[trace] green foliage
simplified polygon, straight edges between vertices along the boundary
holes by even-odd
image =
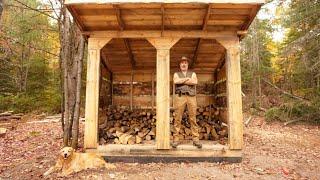
[[[33,10],[44,6],[41,1],[33,0],[21,0],[21,3],[28,5],[25,6],[15,1],[7,1],[1,21],[0,46],[0,111],[12,110],[16,112],[28,112],[32,111],[43,112],[58,112],[60,108],[59,73],[57,66],[58,55],[58,35],[56,26],[48,16]],[[27,6],[32,8],[26,8]]]
[[[46,90],[36,95],[32,95],[22,94],[6,96],[0,95],[0,112],[9,110],[14,112],[17,113],[24,112],[22,113],[30,112],[34,112],[38,113],[42,112],[53,113],[58,113],[60,110],[60,102],[61,97],[60,97],[58,92],[54,90]]]
[[[283,122],[283,120],[282,116],[284,115],[281,111],[281,109],[277,107],[273,107],[269,109],[266,112],[265,116],[267,121],[278,120],[282,120]]]
[[[291,100],[284,104],[279,107],[275,107],[268,109],[265,115],[266,116],[266,120],[269,121],[277,120],[285,122],[286,121],[294,120],[298,119],[299,120],[313,122],[320,123],[320,109],[318,105],[309,102],[293,101]]]
[[[251,107],[263,106],[263,97],[267,97],[272,101],[277,98],[277,102],[272,102],[271,105],[263,108],[269,108],[265,114],[267,121],[276,120],[280,121],[301,120],[311,122],[319,122],[320,116],[320,64],[319,60],[320,56],[320,5],[319,0],[311,0],[307,1],[301,0],[293,0],[289,1],[275,1],[278,5],[274,19],[255,19],[250,28],[248,35],[242,42],[242,52],[241,57],[243,90],[247,96],[246,100]],[[273,42],[272,35],[279,26],[285,30],[285,39],[281,42]],[[294,95],[302,97],[307,100],[296,99],[288,96],[283,96],[280,90],[274,87],[277,87],[284,91]],[[264,79],[275,85],[273,86],[263,82]],[[262,8],[265,14],[268,9]]]

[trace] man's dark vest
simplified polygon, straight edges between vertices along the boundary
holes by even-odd
[[[180,84],[176,84],[175,87],[175,93],[178,94],[187,94],[191,96],[195,96],[196,94],[196,86],[194,85]],[[180,72],[176,72],[179,78],[192,78],[192,76],[193,72],[191,71],[187,71],[186,76],[184,75],[182,71],[178,71]]]

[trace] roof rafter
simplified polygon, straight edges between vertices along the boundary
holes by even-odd
[[[207,28],[208,21],[210,16],[210,12],[212,7],[212,4],[208,4],[207,10],[203,20],[202,30],[205,31]],[[195,66],[193,65],[197,63],[197,59],[199,52],[199,48],[201,44],[202,39],[200,37],[197,42],[196,48],[195,51],[192,62],[191,63],[191,67]]]
[[[128,53],[132,68],[135,68],[136,63],[133,56],[130,44],[128,39],[127,38],[123,38],[124,43],[127,50],[127,54]],[[125,29],[125,25],[121,17],[121,11],[118,5],[113,5],[114,9],[115,7],[116,12],[117,20],[120,30],[123,31]]]
[[[162,20],[161,31],[163,35],[164,27],[164,7],[162,3],[161,5],[161,12],[162,14],[161,17],[162,15],[162,19],[161,22]]]

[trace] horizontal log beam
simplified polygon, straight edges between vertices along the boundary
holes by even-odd
[[[134,30],[126,30],[122,31],[84,31],[83,34],[85,35],[89,35],[90,37],[99,38],[108,38],[106,37],[113,38],[150,38],[169,37],[190,38],[222,38],[226,37],[227,38],[236,37],[238,32],[234,31],[227,31],[217,32],[211,31],[213,32],[199,30],[189,31],[158,31],[150,31],[142,30],[138,31]]]

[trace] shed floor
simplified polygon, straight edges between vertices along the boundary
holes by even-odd
[[[160,162],[219,162],[223,161],[234,162],[241,162],[242,158],[242,150],[229,150],[227,146],[219,144],[215,144],[211,141],[201,141],[203,144],[203,148],[199,149],[193,146],[191,142],[184,144],[179,145],[176,149],[164,150],[157,150],[155,144],[137,144],[131,145],[113,144],[101,145],[96,149],[88,149],[85,151],[90,152],[97,153],[105,158],[109,162],[130,162],[132,163],[137,162],[141,163]]]

